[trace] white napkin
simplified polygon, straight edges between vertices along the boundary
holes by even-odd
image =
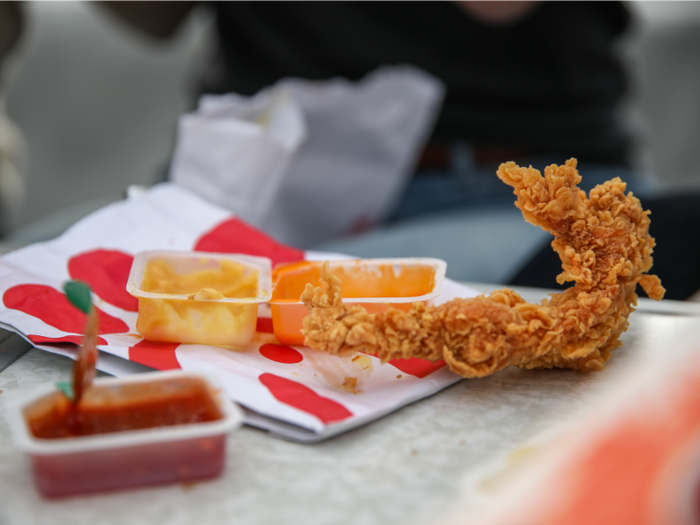
[[[181,117],[171,177],[174,182],[229,210],[283,242],[302,247],[307,247],[345,233],[371,226],[385,218],[400,195],[422,145],[430,133],[444,94],[440,81],[424,72],[409,66],[383,67],[356,83],[340,78],[322,82],[297,79],[285,79],[249,98],[234,94],[203,97],[197,112]]]

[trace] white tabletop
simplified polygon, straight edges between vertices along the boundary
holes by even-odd
[[[465,476],[493,459],[515,451],[524,442],[562,421],[573,417],[657,351],[673,352],[663,344],[670,336],[697,321],[698,305],[669,302],[658,308],[644,301],[632,316],[630,330],[623,336],[624,346],[616,352],[604,372],[583,374],[567,370],[530,371],[511,368],[486,379],[466,380],[366,426],[319,444],[307,445],[287,442],[246,426],[228,438],[227,466],[220,479],[188,485],[175,485],[52,501],[42,499],[33,488],[29,460],[13,447],[4,416],[4,405],[0,404],[0,519],[2,525],[46,524],[57,525],[104,524],[294,524],[396,524],[436,523],[451,509]],[[68,379],[72,363],[69,359],[33,349],[0,374],[0,399],[39,384]],[[544,292],[530,289],[531,296]]]

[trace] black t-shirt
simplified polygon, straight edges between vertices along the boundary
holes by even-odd
[[[414,64],[441,79],[447,87],[446,98],[432,138],[436,143],[462,139],[478,146],[520,148],[529,152],[574,156],[583,161],[626,163],[627,139],[617,120],[618,104],[625,90],[625,73],[615,53],[615,42],[628,23],[629,13],[620,2],[544,2],[518,23],[498,28],[472,19],[453,2],[250,2],[215,2],[217,26],[221,43],[223,74],[204,88],[210,92],[234,91],[248,96],[286,76],[325,80],[339,75],[355,81],[383,64]]]

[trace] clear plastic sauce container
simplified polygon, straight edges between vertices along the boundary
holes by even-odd
[[[242,411],[212,386],[211,380],[200,375],[178,371],[141,374],[123,379],[98,379],[76,406],[50,384],[21,399],[9,403],[8,416],[13,436],[20,449],[30,454],[36,487],[45,497],[58,497],[172,482],[184,482],[217,477],[224,467],[226,435],[244,421]]]
[[[386,310],[390,305],[407,311],[413,302],[426,302],[440,294],[446,270],[446,261],[430,258],[387,258],[329,261],[330,271],[341,280],[341,291],[344,303],[352,305],[360,304],[371,313]],[[291,345],[303,345],[304,337],[301,332],[303,320],[308,314],[306,307],[299,299],[307,283],[311,283],[314,287],[319,286],[323,263],[319,261],[302,261],[277,266],[273,272],[273,291],[270,303],[272,314],[274,335],[280,343]]]
[[[146,339],[154,341],[205,344],[224,346],[243,346],[254,338],[259,303],[269,301],[271,294],[271,261],[267,258],[239,255],[187,252],[150,251],[136,253],[127,284],[127,291],[139,299],[139,310],[136,330]]]

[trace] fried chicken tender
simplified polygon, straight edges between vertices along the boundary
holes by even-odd
[[[415,357],[433,360],[444,359],[452,371],[464,377],[484,377],[510,366],[526,368],[569,368],[585,372],[603,369],[613,350],[621,346],[620,336],[629,326],[628,318],[637,302],[636,287],[639,283],[651,298],[660,300],[665,292],[658,277],[646,273],[651,269],[654,239],[649,236],[649,214],[632,193],[625,194],[626,186],[618,177],[594,188],[588,196],[576,186],[581,181],[575,158],[560,166],[552,165],[545,168],[544,177],[533,167],[523,168],[512,162],[502,164],[497,171],[498,178],[514,188],[518,206],[527,221],[553,234],[552,246],[562,260],[563,272],[556,277],[559,284],[572,281],[576,284],[561,293],[552,294],[538,305],[525,302],[520,295],[507,288],[474,298],[452,300],[437,307],[415,302],[409,312],[391,308],[384,312],[370,314],[360,306],[349,307],[342,302],[340,280],[330,273],[328,263],[324,264],[322,280],[326,288],[307,285],[301,297],[310,313],[304,320],[305,344],[311,348],[342,356],[358,352],[375,353],[383,360]]]

